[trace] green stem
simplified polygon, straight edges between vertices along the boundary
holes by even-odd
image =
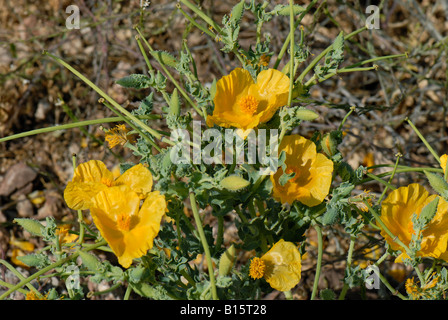
[[[62,130],[77,128],[85,126],[100,124],[114,122],[118,122],[122,121],[122,117],[111,117],[107,118],[82,121],[61,125],[37,129],[24,132],[1,138],[0,139],[0,143],[11,140],[25,137],[34,135]],[[147,116],[138,116],[139,119],[158,119],[162,118],[158,115],[151,115]]]
[[[134,115],[124,108],[113,99],[97,86],[83,75],[74,68],[68,64],[60,58],[54,55],[53,55],[46,51],[44,51],[44,55],[45,54],[49,56],[62,65],[78,77],[95,91],[115,108],[130,119],[140,126],[150,134],[154,136],[156,139],[161,140],[162,136],[155,130],[146,125],[145,123],[140,120]]]
[[[295,61],[294,47],[295,43],[294,42],[294,33],[295,29],[294,22],[294,15],[293,6],[294,2],[295,1],[291,0],[289,1],[290,9],[290,30],[289,34],[290,40],[290,53],[289,70],[290,84],[289,88],[288,101],[288,106],[291,107],[292,101],[293,90],[294,82],[294,59]]]
[[[409,118],[406,118],[406,120],[422,141],[440,165],[440,161],[441,162],[439,157],[432,147],[431,146],[423,136],[420,132],[411,121]]]
[[[331,44],[316,57],[298,77],[296,83],[302,83],[305,77],[318,63],[333,47],[333,44]],[[367,27],[363,27],[355,31],[344,37],[345,40],[347,40],[361,32],[367,29]]]
[[[125,294],[123,298],[124,301],[129,300],[130,295],[132,291],[132,287],[128,284],[127,288],[126,289]]]
[[[6,261],[2,259],[0,259],[0,264],[2,264],[5,266],[13,273],[22,281],[26,279],[19,271],[14,268],[11,264]],[[26,285],[30,290],[34,291],[37,295],[41,296],[41,294],[34,286],[29,283],[26,284]]]
[[[397,154],[397,159],[393,170],[388,182],[391,183],[396,172],[397,168],[401,155],[402,154]],[[388,189],[388,187],[387,185],[383,191],[383,192],[378,200],[378,203],[381,203],[381,201],[385,195]]]
[[[61,259],[50,265],[38,271],[9,289],[9,290],[0,296],[0,300],[2,300],[9,296],[13,292],[26,285],[33,280],[44,274],[49,271],[62,265],[67,262],[77,258],[79,256],[79,252],[75,252],[75,253],[68,257]],[[91,245],[82,250],[84,252],[90,251],[108,243],[104,240]]]
[[[397,189],[389,183],[383,180],[377,176],[368,172],[366,172],[366,175],[374,180],[375,180],[381,183],[387,187],[393,190]]]
[[[196,14],[209,25],[214,28],[217,32],[218,34],[222,34],[222,28],[212,19],[206,14],[188,0],[181,0],[179,1],[185,5]],[[243,63],[244,65],[244,60],[236,48],[235,47],[232,51],[238,59],[242,65]]]
[[[276,61],[273,68],[277,69],[279,65],[281,60],[285,53],[291,41],[291,31],[290,31],[280,51]],[[311,9],[317,2],[317,0],[313,0],[301,14],[294,24],[294,30],[296,29],[301,22],[306,13],[308,13]],[[303,36],[302,39],[303,41]]]
[[[143,36],[141,32],[137,26],[135,29],[139,34],[145,44],[148,48],[151,54],[159,63],[163,70],[170,80],[172,82],[182,95],[185,100],[194,108],[199,115],[204,116],[201,109],[198,108],[185,91],[179,84],[177,80],[173,77],[162,61],[159,56],[160,53],[153,50],[152,46],[149,43]]]
[[[432,168],[414,168],[406,167],[408,168],[399,169],[395,170],[395,173],[395,174],[400,173],[415,172],[419,172],[423,173],[424,171],[437,172],[442,172],[442,169]],[[373,174],[369,174],[369,179],[364,179],[354,184],[359,185],[377,179],[373,178]],[[379,178],[387,176],[393,173],[394,173],[394,171],[389,171],[374,176],[377,178]],[[378,166],[373,166],[369,168],[380,167]]]
[[[351,267],[353,251],[354,251],[354,247],[356,239],[353,235],[351,235],[350,240],[349,248],[347,256],[347,264],[346,269],[348,269]],[[339,299],[340,300],[344,300],[346,293],[349,287],[347,283],[344,283],[344,285],[340,294]]]
[[[213,300],[218,300],[217,292],[216,283],[212,261],[210,251],[204,231],[202,226],[202,222],[199,214],[194,193],[190,191],[190,200],[191,206],[196,224],[197,229],[199,234],[206,258],[209,274]]]
[[[313,289],[311,296],[311,300],[314,300],[318,290],[318,286],[321,270],[322,263],[323,247],[322,231],[320,227],[317,223],[314,223],[314,227],[317,233],[318,247],[318,256],[317,260],[316,271],[314,280]]]
[[[346,114],[339,126],[338,130],[341,131],[343,126],[344,126],[345,123],[348,118],[355,109],[357,107],[353,106],[351,108],[350,106],[350,111]]]

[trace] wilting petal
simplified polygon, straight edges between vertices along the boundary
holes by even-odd
[[[296,246],[292,242],[287,242],[282,239],[275,244],[267,253],[263,255],[261,259],[265,262],[266,267],[266,271],[264,276],[266,280],[271,286],[273,288],[280,291],[288,291],[298,284],[301,278],[301,256]]]

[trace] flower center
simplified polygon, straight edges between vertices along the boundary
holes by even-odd
[[[257,109],[259,102],[254,96],[250,95],[247,96],[242,98],[241,99],[239,103],[241,110],[245,113],[252,115],[257,111]]]
[[[111,180],[103,177],[102,179],[101,177],[101,183],[109,187],[112,187],[114,185],[114,181]]]
[[[130,223],[131,217],[128,215],[124,214],[120,214],[117,219],[117,228],[121,231],[129,231],[130,227]]]
[[[291,167],[287,167],[285,173],[289,175],[289,174],[294,173],[295,173],[294,177],[293,177],[288,181],[296,181],[294,180],[298,179],[300,173],[300,169],[299,168],[294,166],[289,166]]]
[[[264,274],[266,269],[266,265],[264,261],[260,258],[256,257],[254,257],[251,261],[249,272],[249,275],[254,279],[258,279],[262,278]]]

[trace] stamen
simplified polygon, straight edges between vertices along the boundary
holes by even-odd
[[[258,279],[262,278],[264,274],[266,269],[266,265],[264,261],[260,258],[258,257],[254,257],[251,261],[249,272],[249,275],[254,279]]]
[[[252,115],[257,111],[257,109],[259,102],[254,96],[250,95],[247,96],[242,98],[239,103],[241,110],[246,113]]]
[[[120,214],[117,219],[117,228],[121,231],[129,231],[130,227],[130,223],[131,217],[128,215],[124,214]]]

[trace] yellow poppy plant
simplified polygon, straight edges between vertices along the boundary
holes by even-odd
[[[150,192],[140,207],[140,198],[136,192],[132,191],[127,184],[108,188],[99,192],[92,200],[91,214],[94,222],[101,234],[117,257],[119,262],[123,267],[128,268],[131,264],[133,259],[140,257],[153,247],[153,241],[159,231],[162,218],[166,211],[166,204],[165,197],[157,191]]]
[[[257,279],[264,277],[271,287],[280,291],[288,291],[298,284],[301,278],[301,258],[300,253],[297,248],[292,242],[288,242],[281,239],[267,252],[261,257],[256,257],[252,259],[250,266],[249,274],[252,278]]]
[[[394,236],[407,246],[410,244],[412,236],[415,232],[412,220],[413,214],[420,215],[423,208],[438,196],[429,194],[424,187],[415,183],[408,186],[401,187],[391,192],[386,199],[382,202],[381,215],[381,219]],[[435,216],[433,218],[422,232],[422,238],[421,247],[417,255],[423,257],[443,258],[442,254],[447,250],[448,232],[448,203],[442,198],[440,198]],[[385,239],[393,250],[401,250],[403,253],[398,256],[395,261],[400,263],[405,258],[410,258],[401,246],[382,229],[381,234]]]
[[[115,179],[113,173],[109,171],[104,163],[98,160],[91,160],[77,166],[74,172],[73,179],[67,185],[64,191],[64,198],[68,206],[75,210],[85,210],[90,208],[92,204],[92,198],[101,191],[105,190],[113,186],[126,185],[139,195],[140,199],[143,199],[151,192],[153,181],[151,172],[141,164],[136,165],[132,167]]]
[[[447,154],[443,154],[440,158],[440,165],[443,170],[444,174],[445,173],[448,157],[448,155]]]
[[[310,207],[320,204],[324,199],[328,195],[332,180],[333,162],[324,155],[316,152],[316,146],[312,141],[298,135],[292,135],[284,137],[279,146],[279,151],[285,151],[286,157],[285,161],[287,174],[295,173],[295,175],[282,186],[279,181],[284,172],[281,167],[270,177],[273,184],[273,196],[278,202],[291,204],[296,200]]]
[[[259,123],[263,123],[269,121],[278,109],[288,103],[289,85],[290,81],[288,76],[277,70],[273,69],[263,70],[258,74],[256,84],[248,71],[241,68],[236,68],[228,75],[221,78],[216,84],[216,93],[214,99],[214,109],[213,114],[208,116],[206,120],[208,126],[211,127],[215,124],[226,128],[233,127],[241,129],[245,131],[257,127]]]

